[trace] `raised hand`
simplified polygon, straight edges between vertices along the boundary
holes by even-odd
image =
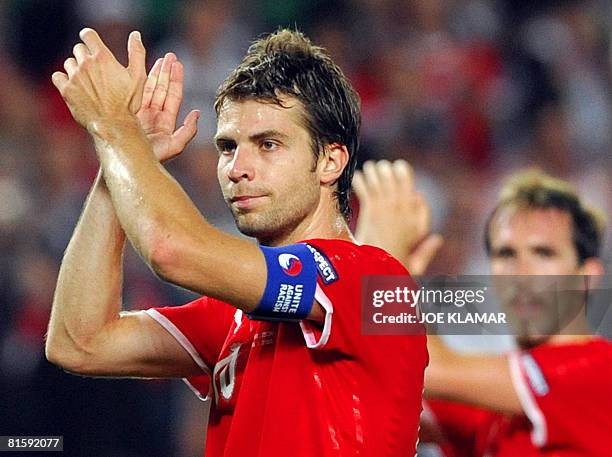
[[[183,97],[183,87],[184,83],[183,66],[173,53],[167,53],[164,58],[157,59],[150,72],[144,87],[141,107],[136,114],[145,133],[153,148],[155,154],[160,161],[166,161],[181,153],[197,132],[197,122],[199,118],[199,111],[193,110],[186,116],[183,125],[175,131],[178,114]]]
[[[140,107],[143,87],[146,77],[144,62],[146,53],[139,32],[132,32],[128,39],[128,52],[129,62],[128,67],[122,66],[93,29],[85,28],[80,33],[81,42],[75,45],[73,49],[74,57],[67,58],[63,65],[66,72],[55,72],[52,76],[53,84],[57,87],[76,121],[91,132],[97,129],[99,125],[122,121],[135,113]]]
[[[381,247],[401,261],[413,275],[420,275],[425,272],[429,264],[443,243],[442,236],[430,234],[431,222],[431,210],[423,196],[414,189],[413,169],[405,160],[397,160],[393,164],[384,160],[376,163],[370,161],[365,163],[362,172],[356,171],[353,186],[360,203],[360,209],[356,232],[356,238],[362,243]]]

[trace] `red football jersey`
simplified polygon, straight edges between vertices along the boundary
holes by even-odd
[[[171,333],[186,349],[203,370],[203,375],[187,380],[197,394],[212,399],[205,453],[206,457],[283,456],[328,456],[407,457],[415,453],[420,413],[424,371],[428,360],[425,335],[399,336],[366,336],[361,333],[361,278],[365,275],[407,275],[406,270],[397,260],[378,248],[356,245],[347,241],[318,239],[305,241],[319,252],[315,254],[319,272],[315,298],[327,312],[322,326],[308,320],[294,323],[251,320],[239,310],[225,303],[205,297],[183,306],[150,309],[146,311]]]
[[[518,351],[510,354],[509,360],[513,384],[521,402],[525,416],[509,416],[467,406],[438,401],[428,402],[428,406],[446,436],[447,454],[455,456],[512,457],[516,456],[535,457],[608,457],[612,454],[612,343],[601,338],[594,338],[585,342],[558,345],[544,344],[528,351]]]

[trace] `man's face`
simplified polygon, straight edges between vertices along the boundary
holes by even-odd
[[[320,196],[319,180],[314,168],[314,160],[309,133],[303,125],[303,107],[295,98],[283,98],[283,107],[270,103],[265,103],[253,100],[237,101],[226,101],[220,111],[215,141],[219,154],[217,173],[221,189],[239,230],[246,235],[255,237],[262,241],[270,241],[293,232],[316,209]]]
[[[577,254],[573,240],[573,231],[571,215],[567,212],[556,209],[529,209],[515,210],[511,207],[500,211],[491,225],[491,265],[492,273],[496,275],[578,275],[580,270]]]
[[[491,224],[491,268],[496,289],[519,341],[535,344],[546,340],[548,336],[557,333],[582,310],[584,303],[584,282],[580,276],[583,272],[579,263],[573,239],[572,219],[569,213],[556,209],[519,209],[507,208],[501,210]]]

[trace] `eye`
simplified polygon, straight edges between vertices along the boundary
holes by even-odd
[[[271,140],[263,140],[261,144],[261,148],[265,151],[272,151],[276,150],[279,146],[277,143]]]
[[[216,145],[217,151],[222,155],[232,155],[235,151],[236,147],[236,143],[232,141],[219,141]]]
[[[551,258],[555,256],[556,252],[552,248],[544,246],[539,246],[541,247],[536,247],[534,250],[537,255],[544,258]]]
[[[505,248],[501,248],[494,252],[494,257],[499,258],[510,258],[515,257],[515,250],[507,247],[503,247]]]

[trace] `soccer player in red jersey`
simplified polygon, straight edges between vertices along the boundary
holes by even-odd
[[[243,61],[220,88],[216,103],[219,183],[240,231],[258,239],[259,245],[225,234],[210,225],[160,163],[179,153],[195,133],[197,112],[191,112],[178,130],[174,131],[182,87],[182,66],[171,53],[156,63],[147,79],[144,68],[145,51],[137,31],[128,38],[129,67],[120,65],[93,29],[84,29],[63,71],[51,77],[77,121],[92,134],[101,168],[61,264],[46,344],[47,358],[69,371],[92,376],[185,377],[199,396],[213,401],[207,437],[206,457],[281,456],[408,456],[415,452],[427,351],[424,333],[412,336],[365,336],[361,334],[360,285],[363,275],[406,275],[406,270],[397,260],[378,248],[356,245],[347,226],[348,198],[356,157],[360,116],[358,97],[340,70],[323,51],[298,32],[283,30],[254,42]],[[121,313],[122,254],[126,237],[156,274],[167,281],[200,293],[203,297],[187,305]]]
[[[504,355],[482,355],[460,354],[445,346],[439,337],[429,335],[428,344],[431,360],[426,373],[425,394],[428,399],[422,422],[429,435],[442,444],[448,456],[535,457],[607,457],[612,453],[612,342],[592,334],[584,312],[586,291],[584,277],[593,282],[604,271],[599,255],[604,229],[604,219],[595,211],[586,207],[569,184],[534,171],[517,175],[507,182],[485,228],[486,246],[498,290],[516,333],[517,350]],[[395,205],[395,210],[372,215],[368,207],[360,215],[363,224],[371,224],[370,237],[399,257],[406,253],[398,250],[402,242],[397,232],[381,230],[389,225],[406,230],[402,236],[418,247],[425,232],[407,222],[394,221],[395,215],[404,209],[406,218],[424,204],[404,180],[385,180],[389,167],[388,163],[365,166],[366,174],[356,176],[356,191],[361,200],[368,201],[374,195],[387,200],[384,205]],[[578,293],[551,294],[544,287],[548,279],[543,276],[566,279],[565,285]],[[380,182],[385,182],[386,190],[381,193]]]

